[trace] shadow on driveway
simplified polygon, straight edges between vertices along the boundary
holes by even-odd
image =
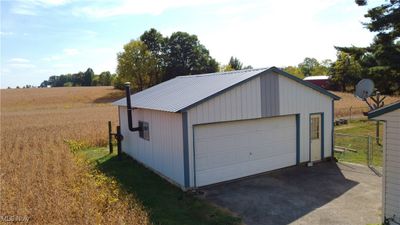
[[[202,189],[205,193],[205,198],[222,207],[227,208],[242,217],[246,224],[273,224],[277,225],[293,223],[298,224],[362,224],[366,221],[373,222],[380,222],[376,206],[379,202],[379,190],[371,191],[371,186],[379,186],[379,178],[371,174],[368,169],[342,165],[331,162],[324,162],[311,167],[296,166],[232,182],[206,187]],[[371,212],[367,210],[362,211],[363,206],[370,204],[370,201],[378,201]],[[349,172],[350,179],[343,174]],[[360,185],[360,182],[365,182],[369,185]],[[363,213],[375,215],[364,215]],[[357,190],[355,186],[360,186]]]

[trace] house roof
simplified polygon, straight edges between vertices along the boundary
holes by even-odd
[[[184,111],[196,105],[229,89],[263,73],[268,71],[272,71],[296,81],[336,100],[341,98],[315,85],[298,78],[274,67],[269,68],[253,69],[204,74],[181,76],[175,77],[175,78],[159,84],[137,93],[131,96],[132,100],[132,106],[135,108],[143,108],[163,111],[174,112]],[[126,97],[113,103],[113,105],[126,106]]]
[[[316,76],[309,76],[304,78],[303,80],[327,80],[331,77],[330,76],[324,75],[320,75]]]
[[[387,113],[391,112],[395,110],[400,109],[400,101],[393,103],[377,109],[373,110],[369,112],[368,113],[368,118],[371,119],[384,114]]]

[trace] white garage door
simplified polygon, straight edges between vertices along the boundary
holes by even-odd
[[[268,171],[289,166],[296,164],[296,135],[295,116],[278,117],[261,119],[219,123],[204,125],[198,125],[194,127],[195,163],[196,172],[195,177],[197,187],[238,178]]]

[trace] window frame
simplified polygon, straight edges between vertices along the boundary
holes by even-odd
[[[312,117],[311,120],[311,140],[316,140],[320,139],[320,117]]]
[[[139,121],[139,126],[140,128],[139,133],[139,137],[145,140],[150,141],[150,134],[149,129],[150,131],[149,124],[149,123],[145,121]]]

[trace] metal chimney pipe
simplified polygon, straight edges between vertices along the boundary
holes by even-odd
[[[128,126],[129,130],[133,132],[138,131],[140,131],[141,128],[139,127],[133,127],[132,116],[133,109],[131,105],[131,95],[130,86],[130,82],[127,82],[124,84],[125,86],[126,101],[127,105],[127,112]]]

